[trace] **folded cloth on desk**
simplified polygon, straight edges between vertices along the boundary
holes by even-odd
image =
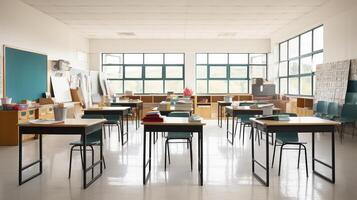
[[[163,122],[163,118],[160,113],[159,111],[150,111],[152,112],[148,112],[144,118],[141,120],[144,122]]]

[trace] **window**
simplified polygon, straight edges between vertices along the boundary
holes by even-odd
[[[279,44],[279,90],[280,94],[296,95],[307,96],[313,96],[314,92],[314,85],[316,66],[323,63],[323,26],[318,26],[320,27],[315,28]]]
[[[114,93],[121,94],[127,91],[132,91],[135,93],[143,94],[158,93],[165,93],[169,91],[172,91],[176,93],[181,93],[184,87],[184,53],[108,53],[102,53],[102,71],[107,74],[109,86]]]
[[[267,54],[221,53],[198,53],[196,56],[196,93],[200,94],[213,93],[249,93],[249,84],[251,78],[262,78],[266,79],[267,69]]]

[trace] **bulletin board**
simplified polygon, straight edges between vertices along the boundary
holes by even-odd
[[[46,92],[48,88],[48,63],[47,55],[37,53],[19,49],[4,46],[4,65],[3,69],[4,75],[4,87],[3,96],[10,97],[13,99],[13,102],[18,102],[25,99],[30,100],[36,100],[40,98],[42,94]]]

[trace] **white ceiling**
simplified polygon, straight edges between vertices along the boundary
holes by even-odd
[[[89,38],[126,38],[165,39],[174,38],[195,39],[200,38],[204,39],[217,38],[225,39],[236,38],[269,38],[269,34],[298,18],[303,16],[320,6],[329,0],[21,0],[39,10],[61,21]]]

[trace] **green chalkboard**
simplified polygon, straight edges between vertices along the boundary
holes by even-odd
[[[35,100],[41,97],[43,93],[47,91],[47,73],[47,55],[40,54],[22,50],[8,47],[5,47],[4,51],[5,55],[5,87],[4,96],[11,97],[13,100],[13,102],[18,102],[24,99]]]

